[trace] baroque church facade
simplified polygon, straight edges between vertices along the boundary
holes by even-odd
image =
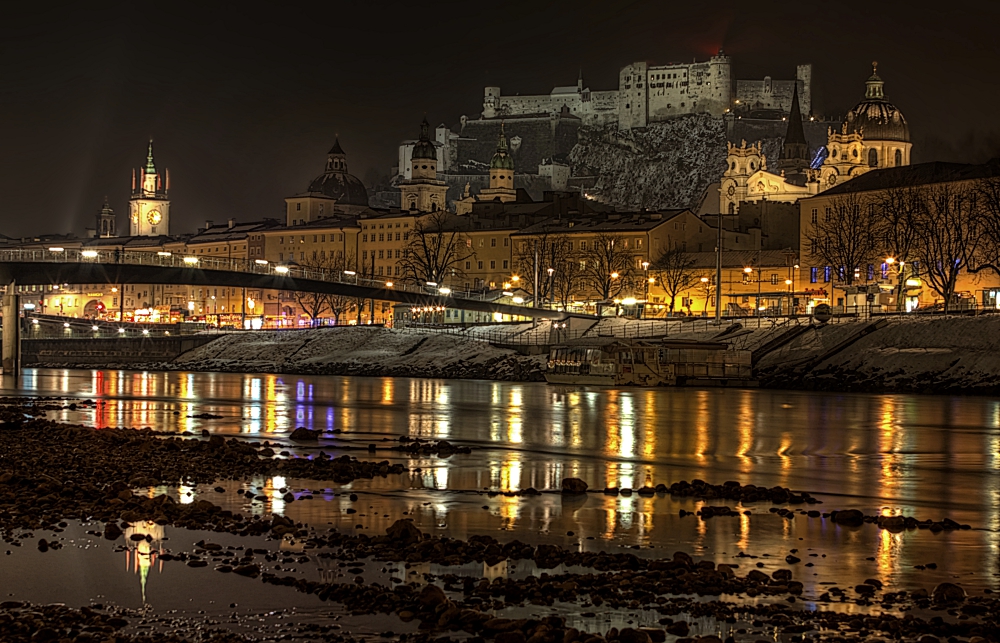
[[[744,140],[741,145],[727,144],[727,165],[719,186],[719,213],[736,214],[743,202],[771,201],[791,203],[816,194],[873,169],[910,165],[911,145],[908,126],[900,110],[884,97],[884,83],[877,73],[877,64],[873,64],[873,72],[866,82],[865,97],[849,111],[839,130],[829,129],[826,146],[818,156],[812,154],[805,139],[798,97],[793,95],[793,106],[789,114],[783,147],[775,171],[770,170],[760,142],[748,146]]]

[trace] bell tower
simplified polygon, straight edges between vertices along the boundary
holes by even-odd
[[[437,179],[436,167],[438,163],[437,151],[429,136],[429,124],[425,117],[421,124],[420,137],[413,149],[411,157],[411,178],[403,181],[398,185],[401,192],[401,209],[410,211],[427,212],[446,210],[448,185],[445,181]]]
[[[150,139],[145,167],[139,169],[139,181],[134,169],[132,176],[132,190],[129,217],[131,236],[152,236],[169,234],[169,170],[165,170],[163,178],[156,170],[153,155],[153,141]]]
[[[503,123],[502,122],[496,151],[490,162],[490,179],[489,188],[480,191],[479,197],[480,201],[493,201],[510,202],[516,200],[516,191],[514,187],[514,179],[515,165],[514,160],[509,151]]]
[[[116,218],[113,210],[110,206],[106,195],[104,203],[100,212],[97,217],[96,226],[97,236],[102,238],[117,237],[116,224]]]

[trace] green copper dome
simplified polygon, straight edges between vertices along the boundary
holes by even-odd
[[[501,125],[501,130],[498,142],[497,150],[491,160],[490,165],[490,169],[501,169],[514,171],[514,160],[508,151],[507,140],[504,133],[503,123]]]

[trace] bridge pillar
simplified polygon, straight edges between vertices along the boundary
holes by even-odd
[[[20,323],[19,297],[16,292],[16,285],[12,282],[7,287],[7,292],[3,295],[2,308],[3,321],[2,344],[2,370],[5,375],[18,374],[20,369],[20,336],[21,332]]]

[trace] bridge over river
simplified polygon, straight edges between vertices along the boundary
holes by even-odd
[[[277,264],[269,261],[173,254],[166,252],[106,250],[87,250],[52,248],[0,250],[0,283],[16,285],[88,284],[180,284],[308,292],[396,302],[420,306],[435,306],[522,317],[561,320],[570,316],[565,312],[497,302],[481,292],[464,291],[429,285],[397,283],[383,279],[363,278],[349,271],[332,271],[290,264]],[[3,335],[3,364],[16,370],[19,338],[9,332]],[[9,313],[18,314],[19,309],[15,289],[9,288],[3,307],[5,318]]]

